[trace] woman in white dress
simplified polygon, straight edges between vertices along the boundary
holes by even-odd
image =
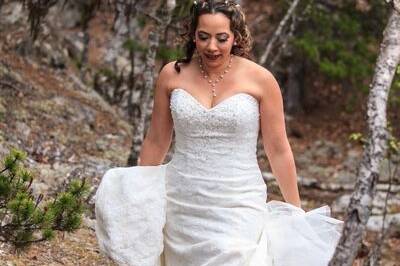
[[[102,251],[121,265],[150,266],[160,265],[167,266],[320,266],[328,264],[341,232],[342,222],[330,217],[330,208],[326,206],[306,212],[301,207],[293,155],[286,135],[281,91],[274,77],[269,71],[246,58],[250,49],[251,39],[241,7],[232,1],[195,1],[191,9],[191,15],[188,27],[185,58],[165,65],[160,72],[155,89],[152,119],[141,150],[138,166],[110,169],[104,176],[96,194],[97,238]],[[263,145],[274,175],[286,202],[274,201],[266,202],[267,192],[256,157],[257,137],[262,134]],[[171,144],[173,132],[175,132],[175,146],[172,159],[167,164],[162,164]]]

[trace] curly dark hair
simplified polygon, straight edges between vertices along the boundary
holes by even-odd
[[[233,33],[237,44],[232,47],[231,53],[242,57],[249,58],[249,54],[252,44],[252,38],[249,30],[246,24],[245,15],[240,5],[236,4],[234,0],[224,0],[220,1],[206,0],[196,0],[190,8],[190,14],[184,24],[185,32],[181,36],[185,43],[185,57],[177,60],[174,65],[175,69],[179,74],[180,70],[180,64],[185,64],[190,63],[196,48],[195,44],[193,40],[195,37],[195,32],[198,25],[199,16],[206,14],[210,14],[221,13],[230,19],[230,28]]]

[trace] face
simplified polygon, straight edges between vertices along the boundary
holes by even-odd
[[[229,61],[230,54],[234,41],[234,35],[230,28],[230,20],[223,13],[216,13],[214,14],[204,14],[199,17],[198,26],[195,32],[196,48],[198,53],[201,57],[205,65],[209,67],[217,67],[223,65],[225,65],[227,60]]]

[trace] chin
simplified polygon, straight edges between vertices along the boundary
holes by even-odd
[[[217,66],[221,64],[222,62],[222,60],[218,59],[220,60],[214,60],[216,61],[212,60],[205,60],[204,63],[208,66]]]

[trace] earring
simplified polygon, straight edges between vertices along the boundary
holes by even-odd
[[[237,46],[237,42],[235,40],[234,45],[235,46]]]

